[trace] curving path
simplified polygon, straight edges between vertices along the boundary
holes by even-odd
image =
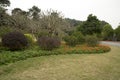
[[[100,43],[102,44],[114,46],[120,47],[120,42],[116,42],[108,41],[101,41]]]

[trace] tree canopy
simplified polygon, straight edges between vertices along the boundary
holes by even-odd
[[[90,14],[85,22],[84,21],[82,25],[80,25],[80,28],[79,28],[82,33],[86,35],[89,34],[87,35],[91,35],[95,33],[96,34],[97,34],[101,33],[102,29],[100,22],[99,18],[98,20],[97,17],[92,15],[93,14]]]
[[[41,8],[40,10],[37,6],[33,6],[33,7],[29,9],[29,14],[32,18],[34,20],[38,20],[40,16]]]
[[[120,24],[115,30],[115,32],[116,40],[120,41]]]
[[[114,31],[111,25],[110,24],[107,24],[103,27],[103,31],[102,32],[104,40],[113,40]]]
[[[12,15],[26,15],[27,17],[28,13],[29,12],[24,11],[19,8],[14,8],[12,11]]]
[[[1,6],[5,7],[10,6],[10,1],[8,0],[0,0],[0,6]]]

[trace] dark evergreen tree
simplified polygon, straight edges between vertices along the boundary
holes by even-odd
[[[80,26],[79,30],[85,35],[89,34],[88,35],[96,34],[100,34],[102,30],[102,29],[99,19],[96,18],[98,17],[91,15],[93,14],[90,14],[85,22],[82,22],[84,23]]]

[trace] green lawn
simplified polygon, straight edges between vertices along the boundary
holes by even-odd
[[[32,58],[26,59],[28,60],[18,61],[14,63],[11,63],[7,65],[1,65],[0,68],[0,80],[120,80],[120,47],[111,47],[111,51],[107,53],[99,54],[74,54],[58,55],[44,56]]]

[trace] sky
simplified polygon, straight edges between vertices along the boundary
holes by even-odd
[[[21,8],[23,10],[27,10],[33,6],[33,5],[38,6],[41,10],[45,11],[44,10],[54,9],[52,10],[57,10],[57,11],[62,13],[65,18],[69,18],[78,20],[85,21],[87,18],[89,14],[93,14],[93,15],[97,16],[98,19],[103,20],[111,24],[114,29],[120,25],[120,0],[10,0],[11,4],[11,6],[7,9],[11,10],[15,8]]]

